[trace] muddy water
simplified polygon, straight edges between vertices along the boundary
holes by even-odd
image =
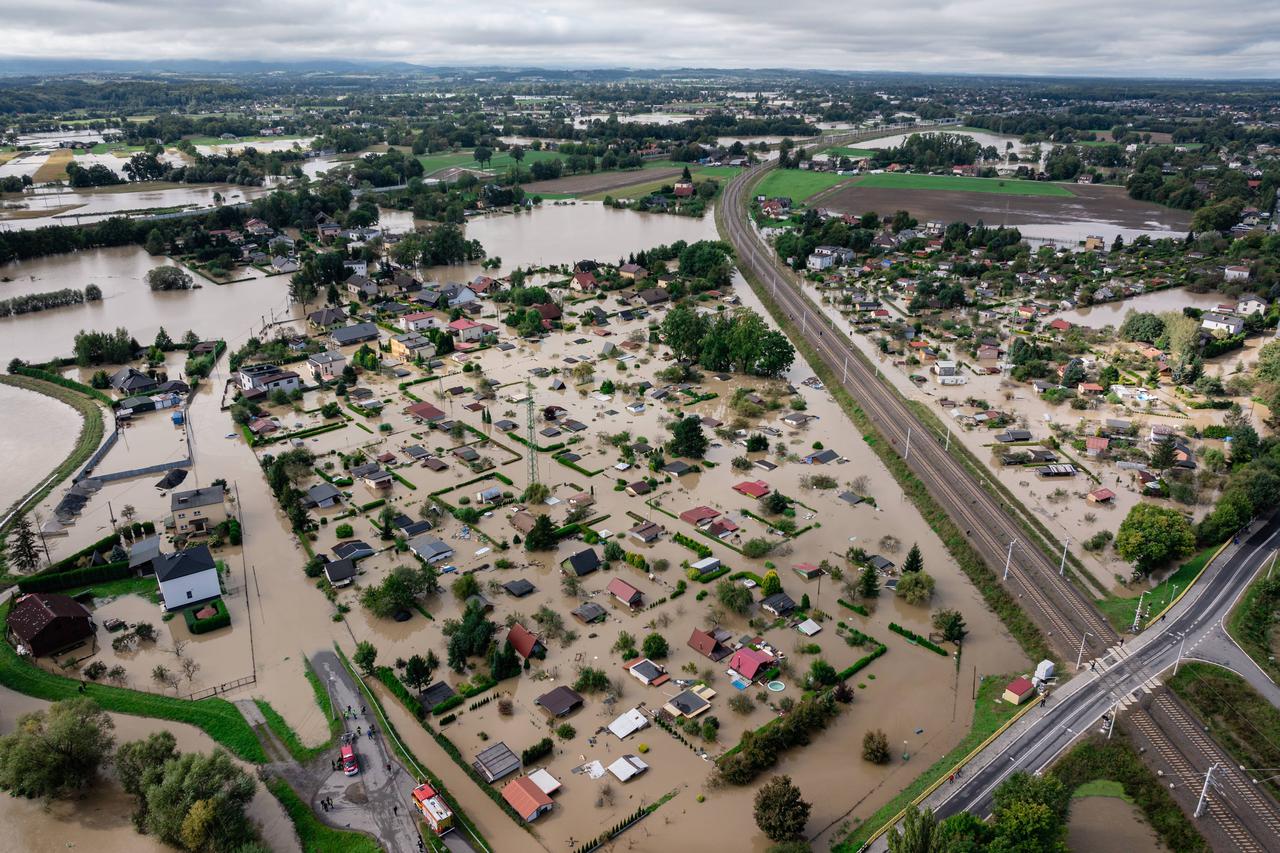
[[[101,853],[157,853],[173,849],[134,830],[130,817],[134,800],[121,790],[109,769],[82,799],[45,805],[40,802],[0,795],[0,818],[8,833],[2,849],[35,853],[53,853],[71,848],[91,849]],[[218,745],[203,732],[193,726],[111,713],[117,745],[144,737],[162,728],[173,733],[180,751],[210,751]],[[261,827],[263,838],[271,850],[287,853],[300,850],[293,828],[280,805],[269,792],[259,785],[247,813]],[[50,704],[0,687],[0,705],[4,710],[0,723],[0,732],[9,733],[22,714],[47,708]],[[253,774],[253,767],[241,762],[241,766]]]
[[[1062,312],[1058,315],[1074,324],[1099,329],[1109,325],[1118,328],[1129,311],[1161,313],[1168,311],[1180,312],[1185,306],[1208,310],[1223,302],[1235,301],[1218,293],[1195,293],[1182,288],[1174,288],[1138,296],[1130,299],[1091,306]]]
[[[796,520],[822,523],[772,555],[792,597],[808,594],[814,606],[890,644],[890,654],[859,678],[858,699],[823,738],[840,748],[798,750],[780,764],[807,792],[841,790],[840,796],[817,796],[811,832],[839,823],[850,809],[863,816],[967,731],[972,712],[969,690],[974,673],[1018,672],[1026,662],[884,471],[825,393],[802,387],[801,394],[817,422],[800,433],[780,424],[780,410],[759,421],[784,430],[779,453],[753,454],[780,463],[773,472],[735,473],[728,463],[742,448],[718,443],[707,455],[716,467],[660,485],[654,501],[671,514],[701,503],[723,510],[742,527],[730,544],[767,534],[766,527],[741,512],[756,505],[731,490],[733,483],[758,477],[807,504]],[[579,842],[637,807],[678,788],[679,795],[634,835],[641,845],[660,845],[693,836],[707,842],[724,841],[725,827],[741,825],[735,816],[748,813],[752,789],[707,792],[707,803],[695,803],[711,765],[659,730],[647,730],[622,744],[596,731],[627,707],[658,707],[676,692],[671,687],[647,688],[618,668],[621,658],[609,650],[621,630],[639,637],[657,629],[673,648],[667,669],[680,677],[685,663],[707,672],[718,694],[712,712],[722,723],[719,743],[705,744],[712,756],[776,713],[763,705],[742,718],[726,708],[734,690],[720,666],[694,655],[684,644],[693,628],[712,625],[712,600],[696,601],[697,584],[685,596],[638,615],[622,612],[603,591],[613,573],[599,573],[584,580],[585,596],[604,605],[611,615],[603,625],[580,626],[567,613],[579,601],[562,594],[557,563],[584,544],[565,541],[554,554],[532,555],[515,548],[502,555],[516,563],[510,570],[493,569],[494,553],[450,518],[434,531],[456,550],[448,564],[477,575],[501,625],[510,617],[532,627],[531,614],[544,605],[559,613],[579,637],[571,643],[549,639],[550,653],[529,675],[502,685],[516,704],[512,717],[499,716],[493,704],[462,714],[447,730],[466,758],[500,740],[519,750],[549,732],[533,700],[554,685],[571,681],[578,666],[597,665],[621,680],[623,697],[612,709],[594,697],[570,719],[577,732],[546,765],[563,783],[557,810],[537,824],[547,848]],[[878,550],[885,534],[920,544],[939,589],[933,606],[960,608],[973,630],[961,665],[896,641],[886,626],[891,620],[928,633],[928,611],[883,596],[869,620],[838,607],[839,583],[802,583],[789,568],[797,562],[830,559],[839,566],[851,543]],[[627,429],[635,440],[662,441],[672,411],[654,402],[638,415],[624,412],[630,396],[604,401],[571,390],[550,391],[548,379],[535,380],[535,407],[558,404],[589,427],[574,449],[588,469],[609,469],[619,458],[600,436]],[[593,490],[598,530],[624,531],[642,517],[696,536],[685,524],[613,488],[614,480],[638,475],[610,470],[590,478],[540,455],[540,477],[554,489],[554,506],[532,508],[562,522],[570,495]],[[415,617],[404,623],[372,619],[357,606],[355,589],[338,595],[353,608],[347,619],[356,637],[373,641],[384,661],[443,648],[438,626],[461,611],[447,589],[456,573],[443,576],[446,592],[426,605],[435,622]],[[486,376],[515,385],[535,366],[594,357],[606,341],[621,342],[645,326],[615,322],[608,338],[571,332],[507,353],[488,351],[478,358]],[[800,480],[815,469],[785,459],[785,453],[804,454],[819,440],[851,460],[825,470],[845,486],[863,474],[880,507],[848,507],[831,492],[803,489]],[[350,449],[352,437],[378,453],[417,443],[446,453],[455,443],[441,433],[423,433],[398,414],[399,402],[381,419],[394,427],[389,437],[345,430],[319,437],[316,448]],[[629,567],[615,569],[654,600],[670,594],[690,553],[665,538],[648,547],[629,540],[625,547],[674,566],[650,578]],[[453,464],[438,474],[412,465],[401,471],[417,488],[393,487],[391,499],[408,514],[417,517],[426,494],[473,477],[462,465]],[[611,761],[645,743],[651,771],[626,785],[612,782],[613,803],[602,800],[607,782],[572,772],[587,760]],[[884,727],[896,747],[905,741],[911,759],[881,770],[850,759],[865,728]],[[729,422],[728,398],[742,384],[765,391],[779,383],[706,378],[705,388],[721,395],[687,410]],[[812,658],[797,652],[798,633],[776,628],[765,637],[793,660],[783,696],[799,697],[798,681]],[[416,393],[512,447],[474,414],[438,392],[462,377],[422,385]],[[627,382],[650,378],[665,363],[642,352],[623,370],[601,361],[597,375]],[[845,644],[830,621],[814,640],[824,658],[842,668],[863,654]],[[525,462],[492,444],[480,450],[521,490],[526,479]],[[363,562],[363,583],[374,583],[405,558],[386,552]],[[514,537],[504,509],[476,525],[495,540]],[[713,551],[729,565],[763,572],[765,566],[713,542]],[[525,599],[511,599],[499,585],[516,578],[531,580],[537,590]],[[489,408],[494,419],[524,420],[525,409],[499,399]],[[401,730],[428,762],[435,749],[425,736],[402,724]],[[472,786],[452,765],[433,765],[458,792]],[[485,832],[508,833],[509,821],[490,822],[482,800],[477,815]],[[354,520],[355,535],[376,544],[379,536],[368,518]],[[725,616],[723,624],[736,636],[753,631],[743,619]],[[732,835],[737,850],[758,844],[745,829]],[[317,549],[335,545],[332,522],[322,528]],[[391,383],[375,384],[378,397],[396,399]],[[811,373],[801,365],[786,378],[797,383]],[[373,495],[357,484],[352,499],[370,501]],[[439,675],[456,686],[463,678],[446,671]],[[909,714],[886,714],[889,706],[912,709]]]
[[[219,286],[193,274],[198,290],[152,293],[145,282],[146,271],[171,260],[150,256],[140,247],[126,246],[60,255],[0,265],[0,275],[14,280],[0,284],[0,293],[10,295],[98,285],[103,290],[103,300],[0,320],[0,361],[18,356],[34,362],[70,353],[75,332],[81,329],[110,330],[123,325],[142,343],[149,343],[162,325],[177,339],[188,327],[204,337],[247,337],[250,324],[260,328],[264,318],[283,317],[287,304],[286,277],[259,279]]]
[[[859,676],[856,702],[823,737],[826,748],[799,749],[779,764],[817,804],[809,829],[815,833],[853,813],[863,817],[963,736],[973,710],[968,691],[974,673],[1022,672],[1025,660],[826,393],[799,386],[808,411],[820,418],[801,433],[780,424],[781,409],[755,421],[782,429],[781,446],[765,455],[780,467],[735,474],[728,462],[743,450],[721,442],[707,453],[716,468],[659,485],[656,505],[673,514],[700,503],[719,507],[742,527],[733,545],[768,531],[744,512],[756,506],[730,489],[739,480],[760,478],[812,508],[799,511],[798,524],[820,523],[771,555],[788,592],[889,644],[889,654]],[[580,626],[567,613],[578,603],[561,592],[557,562],[584,544],[565,541],[554,554],[530,555],[516,547],[503,554],[517,567],[494,570],[494,553],[450,518],[436,530],[457,552],[449,562],[464,571],[477,569],[500,624],[513,615],[525,622],[544,603],[580,635],[573,643],[548,639],[550,654],[529,675],[502,685],[516,700],[513,717],[501,718],[494,703],[461,714],[448,731],[466,757],[501,738],[518,751],[547,731],[532,701],[555,684],[571,681],[576,667],[592,663],[623,679],[622,702],[610,711],[594,696],[571,720],[578,734],[562,743],[547,767],[564,782],[559,809],[537,826],[546,848],[589,837],[643,803],[679,788],[679,794],[633,836],[646,846],[688,841],[723,842],[728,826],[735,849],[765,849],[742,816],[748,814],[753,788],[706,792],[707,803],[694,802],[711,765],[665,734],[651,729],[620,745],[610,735],[588,742],[598,727],[632,705],[660,706],[673,692],[669,686],[648,689],[622,672],[611,647],[622,629],[639,638],[656,629],[671,643],[670,672],[678,676],[686,662],[708,673],[718,696],[711,712],[722,722],[719,744],[705,744],[712,756],[777,713],[762,703],[741,718],[726,707],[733,691],[722,668],[694,655],[684,644],[692,628],[712,625],[714,597],[698,602],[696,583],[685,596],[638,615],[622,612],[603,593],[612,573],[597,573],[584,581],[584,593],[611,613],[604,625]],[[439,627],[461,610],[447,590],[426,604],[432,623],[416,615],[407,623],[373,620],[358,606],[356,589],[341,591],[338,600],[352,607],[344,622],[332,621],[333,608],[300,570],[307,557],[289,533],[262,478],[255,455],[238,439],[228,440],[229,420],[218,408],[218,390],[227,377],[225,359],[191,406],[191,442],[197,461],[189,487],[227,478],[246,531],[242,552],[226,551],[233,628],[187,650],[210,674],[256,672],[257,683],[228,697],[266,697],[309,743],[323,739],[325,728],[302,672],[300,656],[339,642],[349,653],[357,639],[375,642],[381,663],[446,647]],[[886,627],[891,620],[927,634],[930,613],[883,596],[868,620],[837,606],[838,583],[803,583],[789,568],[798,561],[833,560],[855,543],[898,559],[917,540],[939,587],[932,606],[960,608],[971,630],[961,666],[900,641]],[[669,217],[606,219],[620,213],[582,205],[470,222],[468,231],[508,265],[564,262],[595,255],[603,260],[655,243],[715,236],[712,222]],[[587,469],[608,469],[619,457],[601,435],[630,429],[633,439],[661,443],[675,409],[648,400],[644,413],[626,414],[627,396],[603,402],[572,389],[552,392],[549,379],[537,379],[534,398],[539,407],[557,402],[589,427],[575,448]],[[696,536],[681,522],[613,488],[614,480],[638,475],[611,471],[589,478],[540,454],[540,478],[554,487],[556,505],[532,508],[562,521],[570,494],[594,490],[598,530],[625,531],[639,516]],[[595,359],[604,343],[648,338],[642,321],[610,326],[610,338],[572,331],[508,352],[489,350],[476,357],[485,374],[519,389],[532,366],[570,368],[563,358]],[[423,432],[400,413],[407,401],[388,380],[365,380],[387,404],[390,435],[351,425],[307,442],[315,453],[366,446],[381,452],[417,443],[448,453],[455,443],[441,432]],[[523,836],[427,738],[401,717],[400,729],[462,801],[497,847]],[[786,457],[806,454],[816,441],[836,450],[850,461],[825,467],[844,487],[855,482],[879,504],[848,507],[831,492],[802,488],[801,479],[814,470]],[[588,759],[610,760],[647,743],[651,771],[627,785],[612,783],[613,803],[603,800],[605,784],[571,772]],[[629,567],[615,568],[654,600],[670,594],[690,553],[665,537],[651,546],[625,545],[673,567],[650,578]],[[418,489],[394,486],[391,503],[417,517],[427,494],[474,476],[453,459],[443,473],[409,466],[400,472]],[[854,757],[865,728],[883,727],[896,747],[904,741],[911,760],[882,768],[865,767]],[[795,698],[811,657],[797,650],[798,633],[779,627],[765,637],[792,660],[783,695]],[[622,372],[613,361],[601,362],[596,375],[620,381],[652,380],[664,362],[642,348]],[[461,406],[469,397],[443,399],[443,388],[467,380],[452,376],[414,391],[491,435],[493,429]],[[687,410],[731,422],[726,400],[743,381],[706,378],[704,387],[721,395]],[[814,641],[832,664],[842,669],[863,654],[845,644],[830,621]],[[142,517],[163,518],[168,502],[144,478],[125,482]],[[523,456],[492,445],[481,449],[521,492],[527,479]],[[362,562],[362,584],[376,582],[405,558],[386,552]],[[249,332],[246,311],[201,334],[223,333],[234,350]],[[518,601],[489,584],[525,576],[538,590]],[[765,566],[715,542],[712,549],[727,565],[762,572]],[[497,541],[514,537],[503,510],[477,525]],[[524,421],[524,408],[505,401],[506,387],[489,409],[494,417]],[[368,515],[351,519],[359,537],[383,547]],[[328,551],[336,542],[332,520],[319,533],[314,548]],[[743,619],[727,616],[722,621],[735,637],[752,630]],[[350,488],[356,503],[374,499],[364,486]],[[811,372],[799,364],[786,379],[797,384]],[[902,542],[897,553],[879,542],[888,533]],[[232,288],[205,288],[184,298],[200,298]],[[311,417],[280,412],[290,427]],[[753,305],[752,293],[739,283],[738,295]],[[102,514],[100,494],[85,512]],[[282,292],[277,281],[248,284]],[[455,685],[462,677],[446,671],[438,674]],[[184,320],[165,319],[175,332],[188,322]],[[777,383],[746,382],[763,392]],[[322,399],[312,393],[303,405],[310,409]],[[246,626],[252,629],[251,649],[245,652]],[[138,597],[120,607],[149,606]],[[87,536],[97,516],[82,521]]]
[[[1012,143],[1012,151],[1020,157],[1032,147],[1024,145],[1019,141],[1018,137],[1002,135],[987,132],[960,130],[949,127],[939,127],[935,128],[926,128],[916,131],[855,143],[852,147],[880,150],[879,149],[901,146],[911,134],[945,133],[970,137],[984,147],[995,147],[1002,159],[1005,155],[1007,143]]]
[[[1166,849],[1136,806],[1117,797],[1086,797],[1072,800],[1068,828],[1067,846],[1074,853],[1157,853]]]
[[[682,240],[718,239],[713,216],[709,214],[701,219],[605,208],[601,202],[579,202],[569,205],[544,204],[530,213],[491,215],[470,220],[466,227],[466,237],[480,241],[489,255],[501,258],[500,272],[504,274],[516,267],[571,264],[580,259],[595,259],[603,263],[613,263],[635,251]],[[468,280],[486,271],[477,263],[430,268],[423,273],[427,279],[443,282]]]
[[[0,385],[0,458],[5,461],[6,476],[0,483],[0,511],[8,507],[41,482],[49,474],[50,460],[62,459],[74,446],[83,421],[80,415],[68,405],[45,395],[6,385]]]
[[[28,229],[49,225],[72,225],[96,221],[125,211],[190,206],[210,209],[215,205],[214,194],[220,194],[225,203],[236,203],[253,199],[270,192],[270,187],[212,185],[143,184],[123,190],[115,188],[82,191],[45,189],[38,192],[6,197],[6,201],[17,201],[26,205],[25,218],[0,219],[9,229]],[[3,170],[16,164],[12,162],[0,167],[0,178],[8,173]],[[47,210],[49,215],[37,216],[30,212]],[[29,172],[33,172],[37,165],[30,167]]]

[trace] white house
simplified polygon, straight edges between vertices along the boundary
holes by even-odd
[[[1250,268],[1247,266],[1226,266],[1223,272],[1225,281],[1236,281],[1247,280],[1250,275]]]
[[[400,316],[397,321],[397,325],[405,332],[412,332],[435,328],[441,328],[443,324],[440,318],[429,312],[414,312]]]
[[[154,560],[153,564],[166,611],[172,612],[209,601],[220,596],[221,592],[216,565],[207,547],[202,545],[173,554],[161,555]]]
[[[1212,331],[1222,331],[1230,335],[1240,334],[1244,329],[1244,321],[1239,317],[1212,312],[1208,312],[1202,315],[1202,328]]]
[[[835,257],[828,255],[814,253],[808,256],[806,263],[806,267],[810,270],[820,271],[828,269],[834,266]]]
[[[1248,297],[1238,302],[1235,309],[1236,313],[1245,316],[1265,313],[1267,309],[1267,303],[1263,300],[1256,297]]]
[[[450,323],[448,327],[462,342],[470,342],[479,341],[483,336],[485,332],[485,327],[484,325],[465,318],[461,318]]]
[[[346,363],[345,355],[335,351],[328,351],[311,355],[308,360],[308,366],[314,382],[318,383],[335,379],[341,375]]]
[[[255,364],[242,367],[239,371],[239,382],[242,389],[246,391],[260,390],[265,391],[283,390],[287,392],[301,387],[301,380],[297,373],[273,364]]]

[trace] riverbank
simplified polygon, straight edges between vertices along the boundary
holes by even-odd
[[[93,453],[102,442],[105,427],[101,407],[94,399],[74,389],[36,378],[19,375],[0,375],[0,384],[20,388],[58,400],[76,410],[84,420],[71,453],[38,485],[7,508],[0,520],[0,539],[6,535],[12,522],[25,508],[47,496],[55,486],[72,475]],[[0,575],[0,586],[12,583],[12,579]]]

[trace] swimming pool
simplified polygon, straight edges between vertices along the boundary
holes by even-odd
[[[732,679],[731,683],[737,690],[744,690],[750,687],[750,682],[745,680],[740,676],[736,676]]]

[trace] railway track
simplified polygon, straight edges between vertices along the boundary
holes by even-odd
[[[894,447],[951,518],[967,532],[971,542],[990,567],[1003,565],[1011,542],[1015,542],[1008,570],[1014,593],[1046,632],[1050,643],[1066,658],[1078,652],[1083,639],[1091,638],[1103,647],[1113,645],[1120,637],[1092,604],[1070,581],[1060,575],[1057,563],[1035,545],[1026,545],[1028,535],[988,478],[981,478],[943,447],[931,428],[921,421],[887,381],[880,379],[872,364],[803,293],[750,224],[746,214],[747,190],[776,163],[763,163],[735,177],[725,189],[723,224],[742,264],[783,311],[806,332],[804,336],[867,413],[879,433]],[[823,144],[856,141],[860,135],[823,137]]]

